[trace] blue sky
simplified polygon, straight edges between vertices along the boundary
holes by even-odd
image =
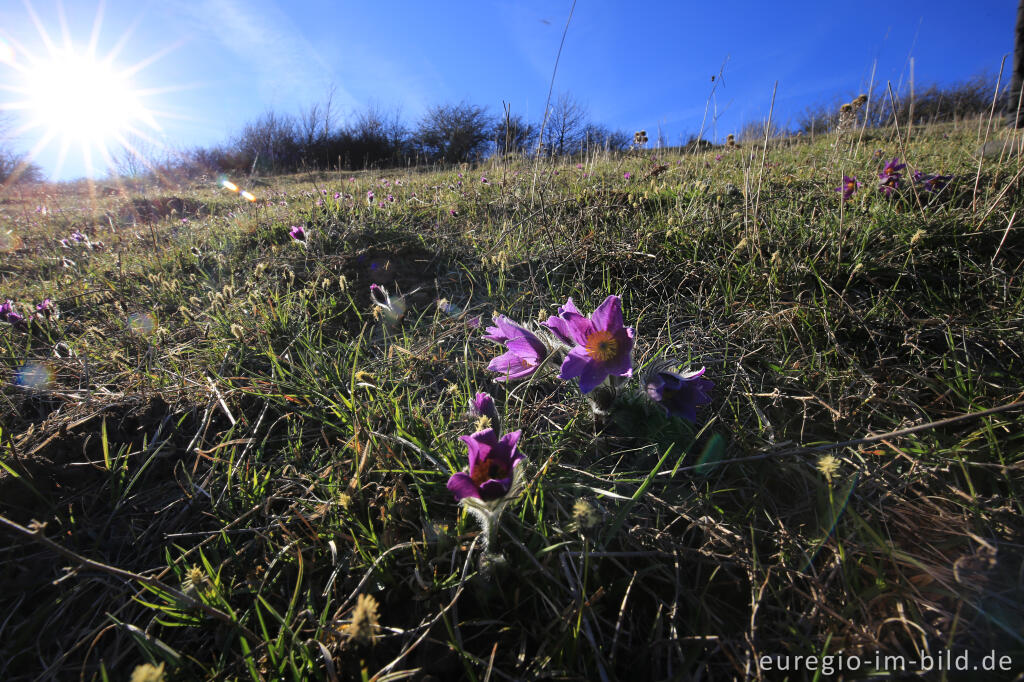
[[[97,55],[111,55],[119,67],[142,65],[130,78],[142,104],[152,112],[160,130],[142,129],[169,148],[217,144],[267,109],[292,114],[322,99],[333,85],[335,108],[343,118],[370,102],[399,109],[407,123],[414,124],[429,105],[466,100],[500,113],[503,100],[531,120],[541,119],[555,59],[571,5],[569,1],[396,2],[374,6],[366,2],[243,0],[165,0],[158,2],[106,0],[96,35]],[[875,83],[906,83],[912,56],[917,84],[963,80],[984,71],[997,73],[1002,56],[1012,52],[1016,2],[980,0],[970,8],[962,1],[866,3],[634,2],[578,0],[558,67],[554,91],[568,91],[588,107],[593,121],[630,132],[643,128],[654,138],[659,127],[672,144],[700,130],[714,75],[722,72],[714,102],[718,116],[713,131],[719,138],[767,115],[774,83],[778,81],[774,118],[785,124],[807,107],[865,90],[876,63]],[[72,43],[83,48],[90,42],[101,2],[35,0],[25,4],[9,1],[0,5],[0,35],[21,61],[48,54],[31,13],[54,41],[62,40],[61,13]],[[0,61],[0,107],[21,101],[19,71]],[[66,156],[59,178],[77,177],[86,173],[80,152],[73,148]],[[58,144],[50,143],[36,158],[47,174],[55,175]],[[26,151],[38,142],[40,127],[25,131],[14,144]],[[18,109],[19,123],[29,123],[32,115]]]

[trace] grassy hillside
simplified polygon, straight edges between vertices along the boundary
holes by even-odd
[[[0,200],[0,302],[13,301],[0,325],[0,679],[127,679],[140,664],[162,665],[166,679],[661,679],[812,678],[814,670],[778,673],[786,655],[863,657],[853,677],[947,648],[1012,656],[1015,672],[1024,666],[1022,471],[1024,464],[1024,253],[1020,157],[1006,152],[978,162],[978,123],[905,131],[885,130],[685,154],[641,151],[556,165],[517,160],[461,169],[302,174],[254,181],[231,177],[253,202],[212,179],[189,187],[64,186],[3,190]],[[578,381],[558,379],[561,354],[521,381],[505,381],[487,366],[506,346],[483,338],[498,313],[535,330],[571,298],[586,316],[611,294],[621,297],[624,324],[635,328],[632,379],[582,395]],[[465,437],[488,425],[469,411],[478,390],[493,395],[502,432],[521,430],[517,479],[488,535],[445,485],[468,465]],[[705,372],[714,387],[692,423],[648,399],[649,372],[661,362]],[[879,190],[879,174],[894,157],[908,164],[891,194]],[[863,183],[845,202],[837,190],[846,174]]]

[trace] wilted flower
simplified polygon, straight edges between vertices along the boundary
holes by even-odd
[[[649,370],[644,379],[644,383],[647,396],[665,409],[667,415],[683,417],[691,422],[696,422],[696,407],[710,402],[710,391],[714,385],[712,381],[704,378],[705,368],[696,371],[679,373],[673,370],[674,362],[657,364]]]
[[[518,430],[498,438],[497,433],[493,428],[488,428],[460,438],[467,446],[469,461],[469,471],[457,473],[451,476],[446,486],[454,495],[457,502],[467,498],[475,498],[485,502],[495,501],[506,496],[512,487],[514,470],[525,457],[515,448],[522,432]]]
[[[589,393],[611,375],[626,377],[632,376],[632,354],[635,333],[633,327],[624,327],[621,308],[621,298],[610,294],[589,318],[582,316],[570,297],[565,305],[559,308],[559,315],[550,317],[545,324],[559,339],[574,346],[563,361],[559,377],[564,380],[579,377],[581,393]]]
[[[841,186],[835,189],[836,192],[841,192],[843,201],[850,199],[857,189],[858,187],[862,186],[862,183],[858,182],[855,176],[848,176],[844,175]]]
[[[495,319],[496,326],[487,328],[484,338],[503,344],[508,348],[507,352],[493,359],[486,368],[490,371],[497,372],[501,374],[494,381],[506,381],[510,379],[521,379],[533,374],[549,354],[547,346],[533,333],[502,315],[498,315]]]
[[[406,305],[402,296],[391,298],[386,289],[376,283],[370,285],[370,293],[372,302],[377,306],[380,313],[384,315],[386,320],[391,324],[397,324],[402,320],[406,311]]]
[[[305,242],[306,238],[306,234],[304,226],[291,226],[289,233],[292,239],[301,242]]]

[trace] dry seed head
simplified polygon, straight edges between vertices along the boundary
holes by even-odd
[[[344,291],[346,290],[348,282],[345,276],[341,275],[338,279],[338,286],[339,290]]]
[[[574,503],[573,510],[573,519],[579,529],[590,529],[597,525],[600,519],[598,513],[590,503],[583,499],[579,499]]]
[[[148,663],[144,663],[136,667],[133,671],[129,682],[163,682],[164,678],[164,663],[161,663],[158,667]]]
[[[237,340],[241,341],[244,336],[244,329],[240,324],[235,323],[230,326],[230,332]]]
[[[776,250],[771,257],[771,265],[774,267],[780,266],[782,261],[781,254],[780,250]]]
[[[349,638],[363,644],[372,644],[379,618],[377,601],[371,595],[359,594],[352,616],[352,620],[348,628]]]
[[[338,494],[337,500],[338,504],[344,509],[348,509],[352,502],[352,496],[346,492],[342,492]]]
[[[205,572],[197,566],[193,565],[186,573],[182,586],[184,592],[189,593],[198,591],[201,592],[205,591],[211,587],[211,583]]]
[[[834,456],[829,454],[821,457],[818,461],[816,466],[820,473],[825,476],[826,479],[830,484],[834,476],[838,472],[840,461]]]
[[[255,273],[254,273],[256,277],[260,277],[265,271],[267,266],[266,262],[262,262],[257,265],[255,269]]]
[[[911,245],[915,245],[928,233],[922,229],[918,229],[914,234],[911,239]]]

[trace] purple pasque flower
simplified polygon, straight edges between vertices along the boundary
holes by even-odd
[[[858,182],[855,176],[848,176],[844,175],[841,186],[835,189],[836,192],[841,192],[843,201],[849,200],[856,191],[858,187],[862,186],[862,183]]]
[[[477,392],[470,404],[470,409],[473,415],[479,417],[486,417],[495,422],[497,421],[498,417],[494,400],[492,396],[485,392]]]
[[[547,346],[535,334],[501,314],[494,319],[496,326],[488,327],[484,338],[503,344],[508,348],[505,353],[493,359],[486,368],[490,371],[497,372],[501,375],[496,377],[494,381],[504,381],[524,378],[533,374],[547,357],[549,353]]]
[[[913,176],[915,182],[920,183],[925,191],[930,192],[938,192],[945,188],[948,183],[953,179],[953,175],[939,175],[925,174],[916,170]]]
[[[491,427],[460,438],[467,445],[469,460],[469,471],[457,473],[451,476],[447,483],[447,487],[454,495],[457,502],[467,498],[474,498],[487,502],[499,499],[508,494],[512,486],[514,469],[523,461],[524,457],[515,447],[521,435],[521,430],[506,434],[499,439],[496,431]]]
[[[557,316],[551,316],[543,324],[561,341],[571,346],[576,344],[575,340],[570,331],[570,322],[576,318],[584,318],[571,297],[569,297],[565,305],[558,307]]]
[[[0,304],[0,320],[9,323],[13,325],[23,323],[24,321],[24,317],[16,311],[12,300],[6,299],[5,303]]]
[[[305,242],[306,238],[306,232],[304,226],[291,226],[289,233],[292,239],[301,242]]]
[[[900,164],[898,157],[894,157],[891,161],[887,162],[878,176],[881,181],[878,189],[887,196],[891,196],[892,192],[899,188],[902,176],[901,171],[906,167],[906,163]]]
[[[899,173],[894,174],[886,177],[885,176],[879,186],[879,191],[880,191],[887,196],[891,196],[894,191],[899,188],[901,178]],[[883,177],[881,173],[879,177]]]
[[[696,421],[696,407],[710,402],[710,391],[715,386],[713,382],[703,377],[705,368],[691,372],[673,372],[674,363],[661,363],[646,374],[644,383],[647,396],[666,410],[666,415],[683,417],[692,423]]]
[[[879,178],[883,180],[890,176],[895,175],[899,177],[901,171],[906,167],[906,163],[900,164],[898,157],[894,157],[891,161],[887,162],[883,168],[881,173],[879,173]]]
[[[44,298],[41,303],[36,304],[35,308],[37,313],[48,318],[55,313],[56,309],[50,298]]]
[[[545,325],[560,339],[574,346],[562,363],[559,378],[566,380],[579,377],[581,393],[589,393],[611,375],[626,377],[632,376],[632,357],[635,335],[633,327],[624,327],[623,322],[620,297],[611,294],[599,305],[590,318],[583,317],[570,298],[560,309],[558,317],[550,316]]]
[[[624,179],[628,180],[632,178],[632,173],[628,171],[625,171],[623,177],[625,178]]]

